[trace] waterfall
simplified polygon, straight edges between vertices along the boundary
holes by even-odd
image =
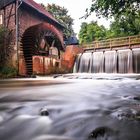
[[[104,56],[103,52],[94,52],[92,55],[92,62],[90,66],[90,72],[93,73],[103,73],[104,71]]]
[[[107,51],[104,53],[105,59],[105,73],[117,73],[117,52],[115,51]]]
[[[91,62],[92,55],[91,54],[93,53],[83,53],[80,60],[80,63],[78,72],[89,72],[90,60]]]
[[[134,65],[133,63],[134,69],[135,74],[136,73],[140,73],[140,48],[136,48],[138,49],[133,49],[133,53]]]
[[[136,48],[131,50],[132,49],[117,50],[105,51],[91,52],[80,54],[77,56],[74,67],[74,72],[85,73],[83,72],[90,73],[134,73],[140,73],[140,48]]]
[[[132,50],[128,49],[124,49],[126,50],[118,50],[118,73],[133,73],[133,65],[132,67],[133,63],[132,54]]]
[[[77,73],[79,68],[80,59],[82,54],[78,54],[76,58],[73,70],[73,73]]]

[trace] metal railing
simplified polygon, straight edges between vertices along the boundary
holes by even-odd
[[[140,44],[140,35],[137,35],[133,36],[123,37],[117,38],[104,40],[98,41],[94,41],[93,43],[85,44],[80,45],[85,49],[93,49],[104,48],[108,48],[119,47],[126,46],[131,47],[133,45]]]

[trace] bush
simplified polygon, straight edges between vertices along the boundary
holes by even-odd
[[[12,29],[11,31],[6,28],[5,28],[1,26],[0,27],[0,67],[7,65],[8,61],[11,60],[11,55],[13,51],[13,48],[10,46],[12,38]]]
[[[0,78],[12,78],[16,77],[17,73],[17,69],[13,67],[5,66],[1,68],[0,69]]]

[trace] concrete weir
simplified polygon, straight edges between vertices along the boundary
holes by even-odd
[[[76,60],[75,63],[74,68],[74,72],[84,73],[82,72],[91,73],[140,73],[140,48],[135,48],[133,49],[113,50],[107,51],[86,52],[78,55]]]
[[[100,73],[140,73],[140,35],[136,35],[136,36],[123,37],[99,41],[94,41],[93,43],[89,44],[83,44],[82,47],[84,49],[84,53],[78,55],[75,61],[75,63],[73,71],[75,73]]]

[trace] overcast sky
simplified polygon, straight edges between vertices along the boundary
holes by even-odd
[[[78,18],[82,17],[85,13],[86,8],[90,7],[91,3],[92,0],[85,0],[87,2],[84,2],[84,0],[34,0],[35,1],[38,3],[42,3],[46,5],[49,3],[50,4],[55,3],[57,5],[67,8],[69,12],[69,16],[70,14],[71,16],[74,20],[74,24],[73,27],[75,32],[78,33],[80,29],[80,26],[82,22],[87,22],[94,21],[98,20],[99,25],[104,25],[105,27],[109,27],[109,21],[108,21],[104,19],[100,19],[100,20],[96,18],[95,14],[91,15],[88,19],[84,20],[86,19],[80,19]]]

